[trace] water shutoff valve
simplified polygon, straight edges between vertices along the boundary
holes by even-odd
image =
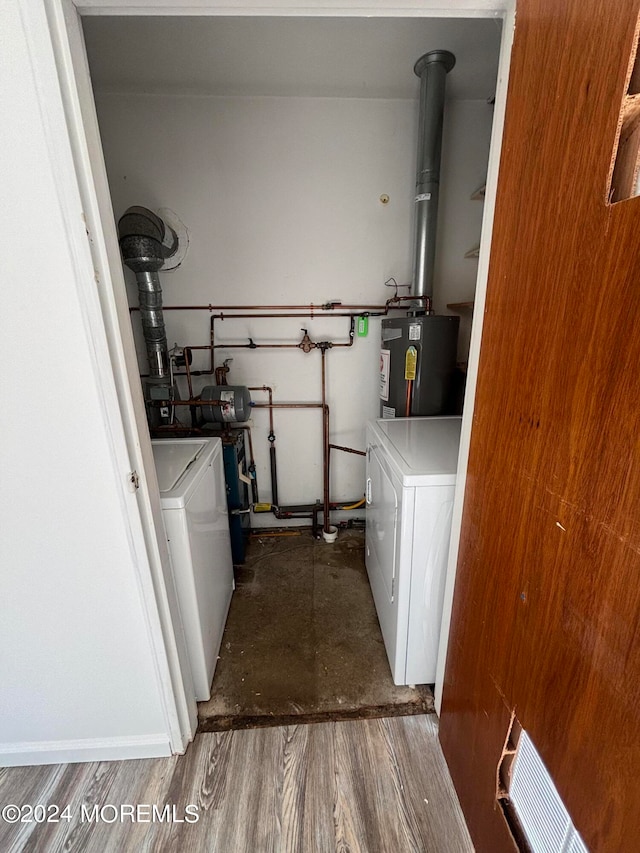
[[[306,353],[308,353],[317,346],[311,339],[308,334],[308,329],[300,329],[303,331],[304,335],[301,341],[298,346]]]

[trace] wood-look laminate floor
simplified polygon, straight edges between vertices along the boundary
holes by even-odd
[[[219,853],[387,853],[466,853],[473,849],[437,738],[437,718],[429,715],[199,734],[185,755],[165,759],[0,769],[0,810],[10,804],[69,805],[70,822],[0,824],[0,850],[4,853],[57,853],[61,851],[92,853],[158,852]],[[150,818],[153,805],[180,819],[191,812],[200,816],[197,822],[134,822],[127,816],[109,823],[90,819],[94,808],[110,822],[124,806],[143,806],[141,817]]]

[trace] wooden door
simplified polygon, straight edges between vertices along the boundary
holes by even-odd
[[[624,95],[627,91],[639,9],[639,0],[519,0],[518,5],[460,553],[443,699],[441,741],[478,851],[492,853],[514,848],[496,800],[496,773],[512,711],[534,741],[582,837],[591,851],[635,851],[640,849],[640,243],[640,197],[609,204],[611,174]]]

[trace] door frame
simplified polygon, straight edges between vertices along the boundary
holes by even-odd
[[[132,536],[147,558],[138,561],[138,579],[165,708],[172,751],[182,752],[195,733],[197,712],[162,517],[162,512],[138,370],[123,273],[80,18],[85,15],[125,16],[142,15],[184,16],[329,17],[491,17],[502,19],[503,25],[475,298],[475,315],[472,331],[459,460],[436,687],[436,709],[440,708],[460,534],[466,474],[478,368],[493,221],[515,14],[515,0],[377,0],[352,0],[350,7],[336,0],[313,4],[313,0],[279,0],[275,6],[266,0],[109,0],[43,0],[66,126],[66,140],[57,126],[55,144],[70,147],[74,175],[64,171],[56,175],[61,198],[66,198],[71,183],[79,193],[91,250],[91,278],[98,282],[99,308],[85,311],[85,327],[90,340],[104,339],[99,382],[112,390],[104,405],[105,419],[123,439],[113,450],[115,462],[139,474],[137,512],[130,516]],[[46,78],[50,71],[37,57],[39,47],[35,39],[32,45],[34,72],[42,94],[47,90]],[[43,95],[40,102],[45,116],[51,109],[50,100]],[[69,202],[66,215],[74,217],[78,208]]]

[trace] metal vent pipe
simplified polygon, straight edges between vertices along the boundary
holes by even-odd
[[[169,379],[168,347],[162,308],[162,291],[158,274],[167,259],[174,255],[178,247],[178,239],[175,231],[154,213],[143,207],[130,207],[118,221],[119,244],[124,263],[135,273],[138,287],[139,306],[149,365],[149,375],[151,382]]]
[[[446,75],[455,65],[455,56],[447,50],[435,50],[425,54],[414,64],[414,72],[420,78],[419,127],[415,202],[416,210],[415,248],[412,293],[417,296],[432,298],[439,190],[440,168]]]

